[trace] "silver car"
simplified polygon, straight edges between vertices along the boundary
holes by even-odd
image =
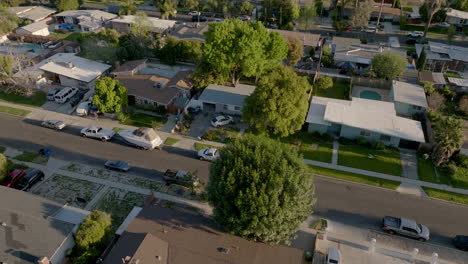
[[[61,130],[65,128],[67,126],[62,121],[56,120],[46,120],[41,123],[41,126],[48,128],[57,130]]]
[[[219,115],[221,116],[217,116],[211,120],[211,125],[214,127],[218,127],[230,124],[234,122],[234,118],[228,115]]]
[[[198,152],[198,156],[200,160],[212,161],[218,158],[219,156],[219,152],[217,149],[213,148],[205,148],[207,149],[203,149],[199,151]]]
[[[107,160],[104,165],[106,169],[114,170],[118,171],[125,172],[129,171],[131,167],[130,167],[129,163],[123,161],[115,160]]]
[[[81,130],[81,136],[84,137],[89,137],[99,139],[105,142],[106,141],[110,140],[115,134],[115,132],[111,130],[105,130],[100,127],[86,127]]]

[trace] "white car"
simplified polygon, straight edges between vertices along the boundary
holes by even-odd
[[[198,16],[202,13],[197,11],[196,11],[192,11],[188,13],[188,15],[193,16]]]
[[[198,152],[198,156],[200,160],[212,161],[218,158],[219,156],[219,152],[217,149],[213,148],[205,148],[207,149],[202,149],[199,151]]]
[[[211,125],[214,127],[218,127],[222,126],[227,125],[234,122],[233,117],[232,117],[228,115],[221,115],[216,117],[211,120]]]
[[[91,105],[91,101],[87,101],[80,103],[76,109],[76,114],[79,116],[84,116],[88,115],[89,110]]]
[[[110,140],[115,134],[115,132],[111,130],[105,130],[99,127],[86,127],[81,130],[81,136],[83,137],[87,137],[96,138],[101,140],[104,142]]]
[[[406,36],[418,38],[423,36],[424,34],[424,32],[418,31],[414,31],[407,34],[409,35]]]
[[[337,248],[329,248],[327,254],[328,252],[326,259],[326,264],[341,264],[341,253],[339,249]]]
[[[57,120],[46,120],[41,123],[41,126],[48,128],[59,130],[61,130],[67,126],[61,121]]]

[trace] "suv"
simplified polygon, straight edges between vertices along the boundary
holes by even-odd
[[[37,169],[34,169],[22,177],[14,186],[14,188],[20,190],[24,191],[28,191],[33,185],[39,181],[43,180],[45,176],[43,172]]]
[[[327,253],[326,262],[324,263],[329,264],[341,264],[341,253],[339,249],[337,248],[329,248]]]
[[[25,174],[26,176],[26,172],[22,171],[24,170],[15,169],[5,177],[2,183],[3,186],[10,187],[14,186]]]

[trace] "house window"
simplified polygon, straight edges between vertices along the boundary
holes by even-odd
[[[380,138],[381,141],[390,141],[391,139],[391,137],[387,135],[381,135]]]
[[[238,106],[236,106],[233,108],[237,111],[240,111],[242,109]]]
[[[228,105],[223,105],[223,109],[225,110],[228,110]]]
[[[362,130],[361,129],[360,136],[368,137],[372,134],[368,131]]]
[[[417,110],[421,110],[423,108],[420,106],[413,106],[412,105],[413,109]]]

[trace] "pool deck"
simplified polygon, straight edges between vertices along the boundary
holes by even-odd
[[[381,96],[383,102],[384,101],[390,101],[390,92],[389,90],[374,88],[361,86],[355,85],[352,89],[352,97],[356,97],[361,98],[359,94],[363,91],[373,91],[377,93]]]

